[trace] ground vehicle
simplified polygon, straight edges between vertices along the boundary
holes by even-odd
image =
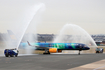
[[[96,53],[103,53],[103,48],[97,48],[95,49]]]
[[[5,57],[9,57],[10,56],[11,57],[15,57],[13,56],[17,57],[19,52],[17,49],[5,49],[4,51]]]

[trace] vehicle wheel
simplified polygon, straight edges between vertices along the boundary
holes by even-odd
[[[14,56],[17,57],[19,55],[17,54]]]
[[[8,54],[6,54],[5,57],[8,57]]]
[[[99,53],[99,51],[96,51],[96,53]]]
[[[17,55],[14,56],[17,57]]]
[[[18,52],[17,55],[18,57]]]

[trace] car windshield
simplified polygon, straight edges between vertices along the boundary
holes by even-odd
[[[100,49],[101,48],[96,48],[96,51],[99,51]]]

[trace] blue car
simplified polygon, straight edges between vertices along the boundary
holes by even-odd
[[[10,57],[8,56],[13,57],[15,57],[13,56],[17,57],[19,52],[17,49],[5,49],[4,52],[5,57]]]

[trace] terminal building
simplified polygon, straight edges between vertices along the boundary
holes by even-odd
[[[105,46],[105,35],[104,34],[100,34],[98,35],[91,35],[91,36],[98,46]]]
[[[23,37],[22,42],[31,41],[33,40],[35,43],[35,41],[40,42],[52,42],[55,38],[57,35],[53,34],[25,34]],[[105,35],[104,34],[100,34],[98,35],[91,35],[91,36],[98,46],[105,46]],[[12,39],[10,37],[9,34],[5,33],[0,33],[0,41],[8,41]],[[32,38],[33,39],[30,38],[31,36]],[[68,36],[68,35],[67,34],[67,36]]]

